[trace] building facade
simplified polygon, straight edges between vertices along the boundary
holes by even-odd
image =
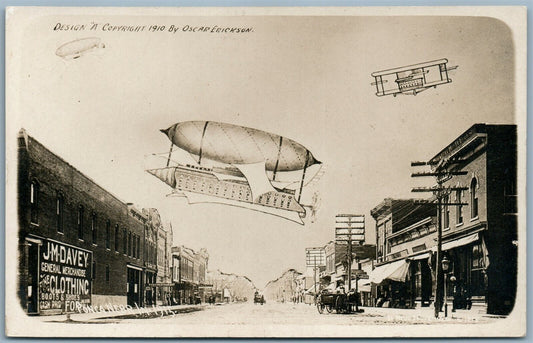
[[[376,222],[376,268],[371,272],[370,281],[377,286],[374,294],[377,306],[410,307],[419,301],[423,306],[433,300],[436,293],[437,245],[437,233],[439,225],[442,231],[442,257],[449,261],[449,268],[444,274],[447,298],[453,309],[463,309],[480,308],[490,314],[509,314],[514,306],[517,284],[517,145],[516,125],[499,125],[475,124],[448,145],[427,163],[438,178],[440,207],[436,198],[431,199],[432,204],[422,204],[418,201],[387,199],[370,211]]]
[[[163,225],[160,214],[157,209],[153,208],[143,209],[143,213],[148,219],[148,224],[145,229],[145,240],[147,255],[145,262],[145,266],[147,271],[145,281],[146,305],[170,305],[173,285],[171,275],[171,248],[173,237],[171,224]]]
[[[422,204],[413,199],[394,199],[388,198],[371,210],[371,214],[376,223],[376,268],[371,272],[370,280],[374,286],[372,291],[376,306],[410,308],[418,305],[429,306],[434,289],[435,272],[432,268],[435,258],[432,250],[435,245],[436,231],[436,207],[431,204]]]
[[[443,187],[456,187],[465,189],[452,191],[445,195],[441,209],[442,227],[442,250],[451,263],[449,274],[454,276],[456,280],[454,284],[449,284],[449,294],[455,294],[461,298],[470,298],[473,303],[486,303],[487,312],[493,314],[508,314],[514,306],[517,284],[517,134],[515,125],[499,125],[475,124],[447,146],[429,161],[435,171],[442,174],[449,172],[463,172],[465,175],[451,175],[441,180]],[[446,206],[447,203],[464,203],[464,206]],[[466,305],[460,302],[461,307]]]
[[[182,304],[192,304],[200,302],[205,302],[211,286],[206,283],[206,277],[207,273],[209,256],[206,249],[202,249],[198,252],[184,246],[172,247],[172,259],[173,263],[172,268],[172,280],[174,284],[174,298],[177,303]]]
[[[120,200],[21,130],[18,139],[18,213],[19,235],[18,295],[22,306],[29,314],[46,314],[75,312],[78,305],[106,305],[141,306],[145,304],[144,281],[147,270],[146,262],[147,250],[145,236],[147,217],[133,206]]]

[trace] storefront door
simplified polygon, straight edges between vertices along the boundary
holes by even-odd
[[[28,270],[27,285],[26,293],[27,297],[27,304],[26,306],[28,314],[38,314],[38,279],[39,249],[39,245],[35,243],[31,242],[26,242],[26,252]]]
[[[135,305],[142,306],[141,302],[140,291],[141,293],[140,286],[140,272],[142,271],[133,268],[127,267],[127,304],[135,308]]]

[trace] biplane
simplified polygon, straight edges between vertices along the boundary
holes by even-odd
[[[402,67],[375,72],[371,74],[375,81],[371,84],[376,86],[376,95],[379,96],[391,95],[395,96],[399,94],[415,95],[432,87],[435,88],[439,85],[451,83],[448,72],[457,68],[457,66],[447,67],[448,59],[441,59]]]

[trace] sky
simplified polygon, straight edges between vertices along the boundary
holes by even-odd
[[[132,202],[139,208],[156,207],[165,222],[172,222],[175,244],[197,249],[206,248],[210,255],[209,268],[247,276],[260,288],[289,268],[305,271],[305,247],[323,246],[334,237],[335,214],[353,213],[366,215],[366,243],[375,244],[375,222],[369,212],[385,198],[413,198],[421,195],[409,191],[422,182],[411,178],[411,161],[429,159],[475,123],[515,123],[514,74],[514,45],[510,29],[501,21],[485,17],[441,17],[297,16],[155,17],[147,13],[142,16],[43,16],[30,21],[6,50],[8,57],[18,61],[8,67],[8,86],[16,90],[7,100],[9,110],[6,137],[13,138],[21,128],[124,202]],[[186,198],[168,197],[170,188],[146,172],[147,155],[169,151],[170,141],[159,130],[189,119],[219,121],[264,130],[295,140],[309,149],[324,165],[324,175],[312,186],[305,189],[302,202],[309,203],[314,192],[320,193],[320,207],[313,223],[307,218],[303,226],[277,217],[245,209],[215,204],[188,204]],[[443,58],[448,58],[448,66],[459,66],[450,75],[452,82],[416,95],[376,97],[371,72]],[[54,53],[64,43],[85,37],[98,37],[105,46],[89,52],[76,59],[65,60]],[[166,25],[161,32],[112,32],[100,30],[105,23],[113,25]],[[249,33],[183,32],[186,27],[236,27],[253,28]],[[58,24],[86,24],[84,31],[52,30]],[[91,21],[99,24],[98,30],[90,31]],[[171,25],[180,27],[176,33],[167,32]]]

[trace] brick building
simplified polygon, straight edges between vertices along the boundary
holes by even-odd
[[[101,187],[82,173],[21,130],[18,139],[18,261],[18,294],[21,305],[29,314],[43,314],[72,312],[76,310],[76,304],[142,306],[145,302],[144,286],[147,272],[153,272],[145,262],[151,261],[145,235],[148,227],[148,218],[131,204],[125,203]],[[157,262],[154,255],[153,266]]]
[[[436,224],[436,207],[430,204],[421,204],[415,199],[395,199],[387,198],[371,210],[371,214],[376,222],[376,267],[370,275],[370,281],[374,284],[373,295],[376,306],[399,307],[414,307],[418,305],[429,306],[434,288],[435,271],[431,269],[435,258],[431,250],[434,246],[437,229]]]
[[[442,180],[444,187],[463,187],[468,189],[450,192],[445,196],[441,210],[443,247],[444,254],[451,262],[450,273],[456,277],[456,284],[450,285],[448,294],[452,294],[454,288],[466,296],[471,297],[473,302],[486,303],[487,312],[493,314],[508,314],[514,306],[517,283],[517,135],[516,125],[501,125],[475,124],[453,141],[429,161],[437,172],[454,171],[464,171],[467,175],[454,175]],[[449,203],[466,203],[466,206],[445,206]]]
[[[476,308],[491,314],[509,314],[514,306],[517,284],[517,134],[515,125],[499,125],[475,124],[454,140],[428,162],[433,172],[441,177],[438,181],[442,186],[441,206],[426,207],[412,200],[401,200],[387,199],[370,211],[376,222],[377,259],[376,268],[371,272],[370,281],[379,286],[374,297],[385,306],[413,306],[413,300],[426,304],[434,299],[436,284],[437,218],[441,218],[443,256],[450,262],[446,285],[448,300],[456,310]]]

